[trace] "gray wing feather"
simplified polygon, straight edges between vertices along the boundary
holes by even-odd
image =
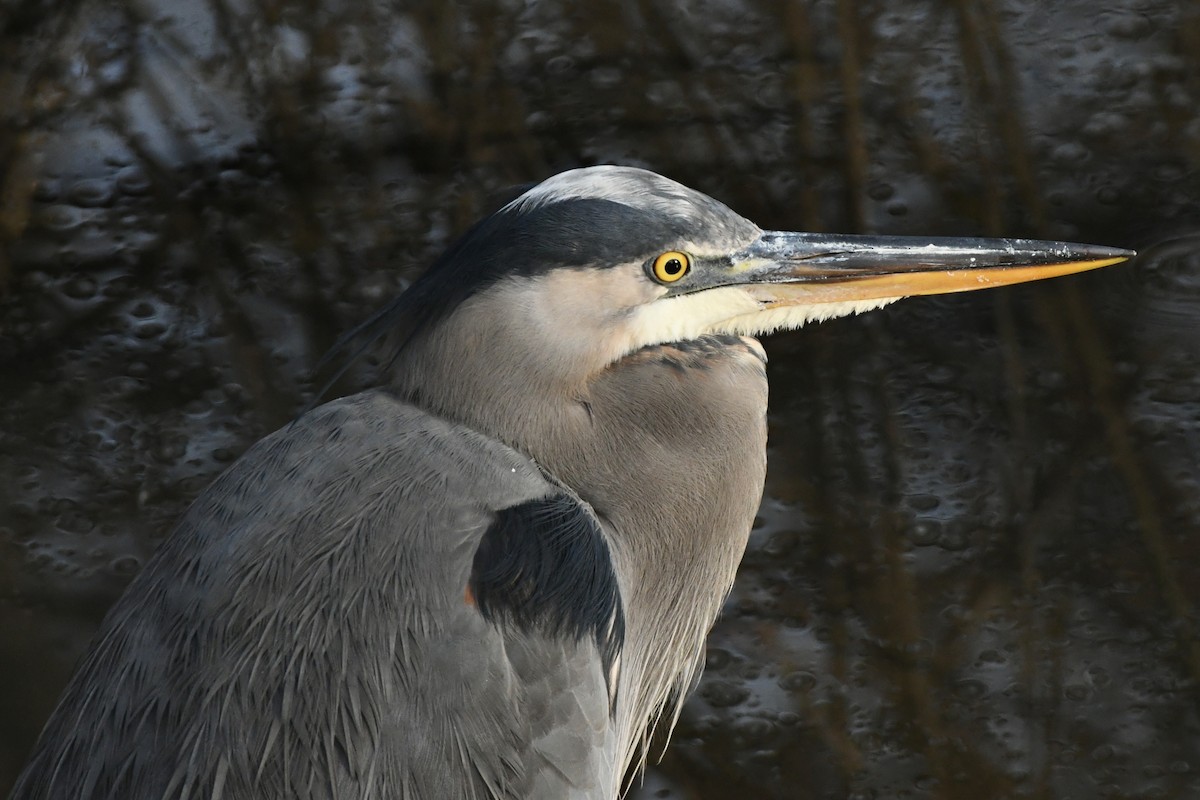
[[[559,640],[486,622],[465,594],[475,551],[496,510],[557,491],[528,458],[471,430],[440,420],[378,391],[324,405],[255,445],[198,500],[110,614],[43,734],[12,798],[88,797],[237,798],[249,797],[368,798],[612,797],[613,745],[608,714],[609,700],[594,643]]]

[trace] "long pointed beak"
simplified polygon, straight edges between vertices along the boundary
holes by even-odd
[[[1134,251],[1102,246],[1022,239],[946,238],[814,234],[769,231],[732,259],[731,270],[721,282],[759,288],[768,304],[853,302],[978,290],[1076,273],[1122,262],[1136,256]]]

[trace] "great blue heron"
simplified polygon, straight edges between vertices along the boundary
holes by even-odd
[[[660,717],[670,726],[700,667],[705,638],[734,579],[764,484],[767,388],[763,350],[753,336],[885,305],[901,297],[984,288],[1105,266],[1131,257],[1126,250],[1025,240],[919,239],[765,232],[711,198],[648,171],[596,166],[553,176],[476,225],[408,290],[360,331],[393,358],[384,386],[322,405],[257,443],[200,497],[111,612],[56,709],[15,789],[14,798],[614,798]]]

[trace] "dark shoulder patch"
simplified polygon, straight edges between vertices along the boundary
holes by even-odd
[[[534,628],[548,635],[578,641],[589,634],[594,640],[601,656],[610,698],[615,690],[611,682],[624,640],[624,617],[620,592],[609,549],[596,520],[572,497],[563,493],[502,509],[484,535],[474,557],[469,587],[479,611],[492,623],[505,620],[521,627]]]

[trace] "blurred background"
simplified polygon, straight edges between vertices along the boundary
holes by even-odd
[[[772,400],[769,486],[738,583],[710,640],[707,669],[666,754],[632,795],[644,798],[1198,798],[1200,790],[1200,3],[1165,0],[798,0],[592,0],[588,3],[223,0],[0,0],[0,794],[4,794],[104,612],[166,534],[184,507],[252,442],[290,419],[315,393],[314,364],[337,337],[401,290],[455,236],[514,187],[581,164],[616,163],[648,167],[715,196],[768,229],[1049,237],[1140,249],[1138,262],[1037,285],[909,302],[769,339]],[[350,392],[369,380],[370,362],[336,388]]]

